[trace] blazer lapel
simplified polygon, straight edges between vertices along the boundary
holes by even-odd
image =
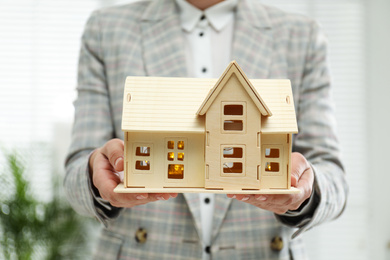
[[[212,234],[211,241],[213,242],[217,236],[219,232],[222,223],[228,210],[232,200],[227,197],[227,195],[221,194],[216,194],[215,197],[214,214],[212,230]]]
[[[184,40],[180,25],[180,20],[175,2],[172,0],[163,0],[159,1],[152,1],[142,16],[142,41],[144,61],[147,76],[157,76],[186,77],[187,75],[184,44]]]
[[[186,200],[188,206],[191,213],[192,214],[196,229],[197,230],[200,241],[202,241],[202,232],[201,223],[200,208],[200,204],[199,195],[194,193],[184,193],[183,195]]]
[[[212,232],[211,236],[211,241],[214,241],[219,232],[219,230],[227,212],[232,200],[228,198],[223,194],[216,194],[215,197],[214,213],[213,220]],[[195,224],[196,229],[197,229],[200,241],[202,241],[202,230],[200,210],[200,202],[198,194],[190,193],[183,193],[189,207],[191,213],[192,213]]]
[[[269,75],[273,51],[273,35],[270,21],[267,13],[265,9],[262,5],[255,1],[241,0],[237,6],[236,21],[234,32],[232,50],[232,59],[237,61],[245,73],[250,78],[267,78]]]

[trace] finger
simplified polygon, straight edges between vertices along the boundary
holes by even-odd
[[[104,188],[108,190],[112,190],[119,184],[120,180],[118,176],[119,175],[113,174],[113,169],[112,165],[108,162],[106,157],[103,154],[99,153],[95,157],[93,169],[94,174],[92,176],[93,183],[96,188],[100,191],[103,187]]]
[[[266,205],[270,204],[276,206],[276,207],[283,206],[287,205],[293,201],[295,196],[291,194],[276,194],[274,195],[257,195],[255,196],[255,200]]]
[[[107,199],[110,203],[112,205],[118,207],[123,207],[130,208],[134,206],[141,205],[151,202],[156,201],[156,199],[150,196],[146,193],[147,194],[120,194],[112,192],[111,194],[110,192],[108,199]]]
[[[242,201],[248,201],[251,197],[251,195],[245,194],[227,194],[228,198],[236,199]]]
[[[169,193],[169,196],[172,198],[176,198],[178,195],[178,193]]]
[[[314,180],[314,176],[313,172],[310,167],[310,169],[308,169],[302,174],[300,179],[296,187],[303,192],[300,193],[300,195],[304,198],[302,199],[307,199],[311,195],[313,187]]]
[[[154,197],[158,200],[163,200],[163,201],[167,200],[171,198],[177,197],[177,193],[173,193],[171,196],[171,193],[157,193],[153,195],[155,196]]]
[[[281,215],[285,214],[288,210],[289,209],[283,208],[276,208],[272,210],[275,214],[280,215]]]
[[[119,175],[113,174],[113,169],[112,165],[108,162],[106,157],[101,153],[97,155],[96,154],[96,158],[94,166],[94,173],[92,177],[93,184],[98,190],[101,197],[105,200],[109,201],[111,204],[116,206],[119,205],[119,202],[124,202],[137,199],[138,198],[133,198],[134,194],[128,196],[124,196],[124,194],[117,194],[113,191],[120,182]],[[143,198],[148,198],[147,194]]]
[[[123,160],[124,152],[124,144],[122,140],[118,139],[113,139],[109,141],[102,147],[101,152],[108,159],[110,163],[116,171],[123,171],[124,169],[124,158]]]
[[[160,193],[158,194],[153,194],[153,195],[156,199],[157,200],[164,200],[164,201],[169,199],[170,198],[169,194]]]
[[[254,200],[248,202],[254,205],[263,209],[271,211],[277,214],[282,214],[286,212],[291,209],[295,209],[296,205],[298,205],[298,199],[295,195],[291,194],[287,195],[262,195],[257,197],[256,196]],[[265,197],[265,200],[261,200],[262,196]]]
[[[125,194],[121,193],[115,193],[112,188],[108,187],[104,187],[99,190],[100,194],[100,195],[103,199],[108,201],[111,205],[118,207],[125,207],[130,208],[134,206],[141,205],[151,202],[153,202],[157,200],[154,196],[150,196],[150,194],[146,193],[129,193]]]
[[[120,207],[131,207],[148,203],[160,200],[164,201],[173,198],[177,197],[178,193],[161,193],[157,194],[153,193],[153,194],[149,193],[149,194],[145,193],[141,194],[117,194],[115,193],[110,199],[110,203],[115,206]]]
[[[293,174],[292,172],[291,177],[291,186],[293,187],[297,187],[298,183],[298,180],[296,174]]]
[[[296,187],[302,175],[306,170],[311,168],[309,164],[303,155],[299,153],[295,152],[291,155],[292,166],[291,167],[291,185],[294,187]]]
[[[258,201],[263,202],[268,200],[268,195],[261,194],[257,194],[256,196],[255,194],[255,200]]]
[[[93,182],[95,186],[99,191],[101,197],[105,200],[109,201],[112,205],[120,207],[127,207],[144,204],[148,202],[149,194],[145,193],[135,194],[125,194],[115,193],[114,190],[120,181],[119,177],[112,173],[112,167],[104,156],[100,155],[104,159],[96,162],[96,166],[99,170],[94,172],[96,173],[93,176]],[[154,202],[155,200],[153,197],[152,199]],[[135,202],[139,200],[141,202]]]

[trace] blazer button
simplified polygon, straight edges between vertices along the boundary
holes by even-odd
[[[145,243],[147,239],[147,232],[144,228],[140,228],[136,231],[135,236],[135,240],[139,243]]]
[[[271,241],[271,242],[270,246],[273,251],[281,251],[283,248],[283,241],[281,237],[277,236],[275,236]]]

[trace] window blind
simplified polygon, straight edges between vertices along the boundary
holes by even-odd
[[[98,7],[96,1],[71,1],[59,0],[55,1],[45,0],[6,0],[1,3],[0,14],[0,146],[12,150],[16,150],[26,158],[26,173],[33,183],[34,191],[44,199],[51,195],[48,191],[52,172],[63,172],[63,156],[54,163],[51,157],[52,144],[61,144],[62,137],[60,133],[62,129],[56,129],[56,123],[67,122],[68,132],[73,117],[73,109],[72,102],[75,98],[76,74],[81,34],[85,23],[92,10]],[[0,155],[0,165],[4,167],[4,157]],[[65,153],[67,147],[62,147],[61,154]]]

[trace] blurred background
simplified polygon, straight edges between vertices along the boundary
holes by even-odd
[[[390,160],[390,138],[387,134],[390,130],[390,16],[390,0],[261,0],[266,4],[273,5],[285,10],[310,16],[320,22],[328,37],[330,49],[329,57],[332,71],[338,128],[350,189],[350,194],[347,209],[340,219],[311,230],[304,234],[311,259],[341,259],[390,259],[390,172],[387,164]],[[70,139],[70,131],[73,118],[78,58],[81,36],[85,22],[92,11],[98,8],[131,2],[131,0],[87,0],[83,1],[67,0],[2,0],[0,10],[0,171],[7,171],[7,151],[16,151],[22,155],[26,178],[31,185],[31,192],[38,201],[49,202],[62,187],[54,184],[64,175],[63,164]],[[91,219],[88,224],[90,228],[82,234],[90,241],[85,247],[87,256],[99,226]],[[8,207],[0,204],[0,213],[9,213]],[[7,196],[7,190],[2,188],[0,194],[4,201]]]

